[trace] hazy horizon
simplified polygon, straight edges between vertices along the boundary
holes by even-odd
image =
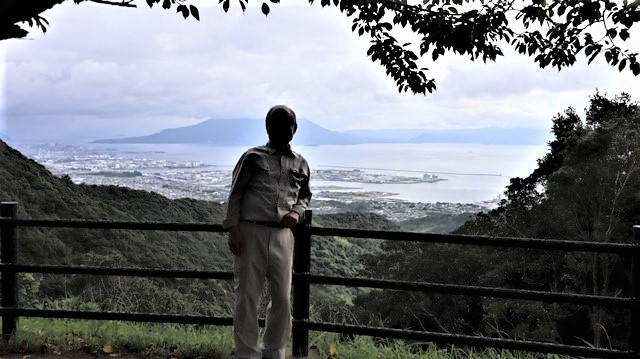
[[[427,143],[473,143],[496,144],[525,145],[544,145],[554,137],[550,131],[528,128],[513,128],[507,129],[495,127],[473,128],[450,130],[420,128],[422,129],[362,129],[335,131],[322,127],[310,119],[299,119],[299,130],[292,144],[313,145],[348,145],[360,143]],[[89,130],[82,136],[50,138],[43,137],[33,138],[26,136],[11,137],[0,133],[0,138],[13,143],[52,143],[56,142],[74,144],[99,142],[108,143],[121,143],[113,141],[128,141],[123,143],[204,143],[228,145],[225,139],[241,137],[240,145],[248,145],[262,143],[267,140],[266,135],[263,130],[263,119],[208,119],[193,125],[181,127],[167,128],[151,133],[147,133],[140,136],[128,136],[123,133],[107,139],[102,133],[91,134]],[[335,141],[335,136],[349,136],[352,142],[340,143]],[[169,135],[177,130],[182,130],[179,138]],[[190,140],[184,140],[185,133],[198,137]],[[220,127],[213,128],[206,125],[217,122],[221,123]],[[211,133],[206,136],[206,142],[201,139],[201,133]],[[159,135],[163,137],[164,141],[152,141]],[[248,123],[252,123],[250,130],[243,130],[248,128]],[[427,137],[419,141],[419,137]],[[232,124],[237,121],[237,125]]]

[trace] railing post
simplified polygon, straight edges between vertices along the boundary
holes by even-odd
[[[294,321],[292,329],[292,352],[294,357],[307,357],[309,346],[309,332],[305,323],[309,319],[310,309],[310,285],[307,278],[302,278],[297,274],[307,274],[310,272],[311,256],[311,237],[309,229],[311,225],[312,215],[312,210],[306,210],[304,220],[294,230],[295,236],[293,266],[294,277],[293,284],[293,319]]]
[[[8,225],[2,225],[0,229],[0,262],[7,264],[15,264],[17,257],[17,240],[15,234],[15,227],[12,223]],[[1,303],[3,308],[16,308],[18,304],[17,274],[15,271],[3,270],[2,275],[1,293],[2,297]],[[4,315],[2,318],[2,335],[4,339],[8,341],[15,332],[17,327],[17,317],[13,315]],[[0,217],[6,217],[15,219],[17,216],[17,202],[2,202],[0,205]]]
[[[630,322],[629,349],[635,353],[640,354],[640,253],[636,252],[632,258],[631,289],[630,297],[634,300],[635,304],[631,309]],[[633,228],[633,244],[640,245],[640,225],[635,225]]]

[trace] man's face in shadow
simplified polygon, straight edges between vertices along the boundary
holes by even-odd
[[[279,148],[285,148],[289,144],[293,137],[296,131],[296,125],[295,123],[284,110],[282,114],[276,113],[274,117],[267,126],[267,132],[271,143],[274,147]]]

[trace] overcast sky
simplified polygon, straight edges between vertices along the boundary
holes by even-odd
[[[577,66],[559,72],[555,69],[540,70],[532,59],[509,53],[496,63],[482,64],[448,54],[434,63],[425,63],[438,85],[437,93],[425,95],[398,94],[395,84],[380,65],[367,58],[368,40],[351,33],[351,21],[334,8],[322,8],[302,0],[293,5],[274,5],[268,18],[261,14],[258,1],[243,15],[236,4],[226,15],[215,0],[210,0],[200,7],[201,21],[185,20],[173,10],[149,9],[143,0],[136,9],[91,4],[58,6],[43,15],[52,25],[45,35],[33,28],[27,40],[0,41],[0,81],[2,85],[0,135],[15,140],[81,140],[150,134],[165,128],[189,125],[211,118],[262,118],[271,105],[281,103],[289,105],[301,116],[331,130],[398,128],[440,129],[498,127],[550,128],[551,118],[571,105],[581,111],[596,90],[611,95],[627,92],[640,101],[640,80],[627,71],[620,73],[599,59],[588,67],[582,58]]]

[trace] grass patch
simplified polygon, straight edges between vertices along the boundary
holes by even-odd
[[[119,356],[135,356],[147,358],[204,358],[208,359],[229,358],[233,347],[232,331],[231,327],[221,327],[173,324],[157,324],[109,321],[54,319],[30,318],[21,318],[15,336],[9,341],[0,343],[0,353],[44,354],[83,353],[95,355]]]
[[[0,355],[13,354],[59,355],[63,357],[84,354],[101,357],[192,359],[230,359],[233,348],[232,327],[199,326],[195,325],[135,323],[131,322],[39,318],[20,318],[16,335],[7,342],[0,340]],[[464,350],[456,348],[440,348],[428,343],[411,343],[400,340],[378,340],[370,337],[356,336],[350,339],[345,339],[338,334],[312,332],[310,337],[311,345],[320,355],[322,359],[401,359],[409,358],[420,359],[558,359],[570,357],[489,349],[481,350]]]
[[[504,350],[486,349],[476,350],[451,347],[447,348],[440,348],[430,343],[411,343],[401,340],[380,340],[364,336],[356,336],[348,340],[341,339],[340,335],[331,333],[322,333],[312,338],[312,346],[317,349],[320,354],[320,358],[333,359],[409,359],[491,359],[567,359],[571,357],[547,354],[508,351]]]

